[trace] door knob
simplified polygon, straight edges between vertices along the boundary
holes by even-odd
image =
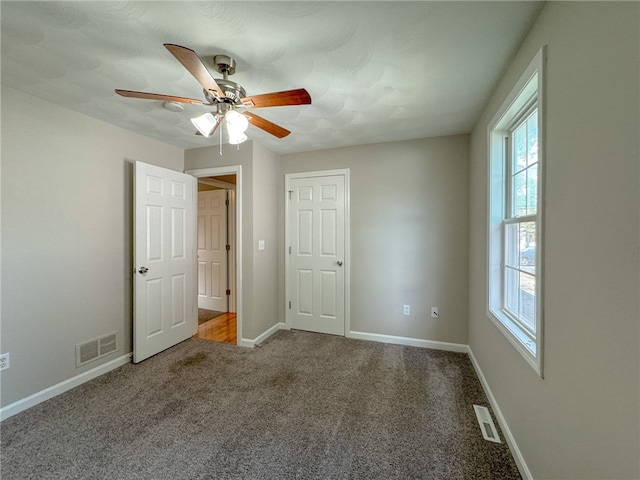
[[[339,259],[336,263],[338,266],[342,266],[343,264],[344,263],[340,260]]]
[[[148,272],[148,268],[147,268],[143,266],[141,268],[140,266],[139,273],[142,274],[146,274]]]

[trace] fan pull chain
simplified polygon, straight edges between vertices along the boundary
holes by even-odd
[[[219,135],[220,139],[219,144],[219,155],[221,156],[223,155],[222,138],[222,133],[223,127],[221,124],[219,127]]]

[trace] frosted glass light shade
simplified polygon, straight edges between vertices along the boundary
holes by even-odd
[[[203,136],[208,137],[212,134],[218,125],[218,121],[217,117],[210,113],[206,113],[202,115],[191,119],[191,121],[196,128]]]
[[[225,114],[226,122],[230,137],[237,137],[245,132],[248,126],[248,120],[245,115],[241,114],[234,110],[231,110]]]
[[[241,143],[247,140],[249,138],[243,133],[239,133],[238,135],[232,136],[230,133],[229,138],[229,144],[236,145]]]

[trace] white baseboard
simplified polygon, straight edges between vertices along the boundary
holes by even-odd
[[[250,339],[242,338],[238,344],[240,346],[252,348],[262,343],[269,337],[274,334],[278,331],[286,328],[284,322],[279,322],[260,335],[254,339]]]
[[[131,362],[132,354],[129,353],[124,355],[64,381],[6,406],[0,409],[0,421],[4,420],[8,418],[67,391],[123,365]]]
[[[468,353],[468,346],[464,344],[460,344],[444,342],[426,340],[407,337],[403,337],[371,333],[351,331],[347,335],[347,337],[357,339],[410,346],[457,352],[464,353]]]
[[[533,480],[533,477],[515,440],[493,394],[481,369],[470,347],[469,346],[467,351],[477,375],[483,387],[492,408],[500,425],[502,431],[513,456],[520,473],[524,480]]]

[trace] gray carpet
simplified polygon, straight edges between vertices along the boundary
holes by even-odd
[[[506,444],[495,444],[484,440],[477,424],[472,404],[489,405],[467,355],[376,343],[297,331],[280,331],[259,348],[249,349],[192,338],[138,365],[128,364],[1,423],[1,479],[418,479],[521,479]]]

